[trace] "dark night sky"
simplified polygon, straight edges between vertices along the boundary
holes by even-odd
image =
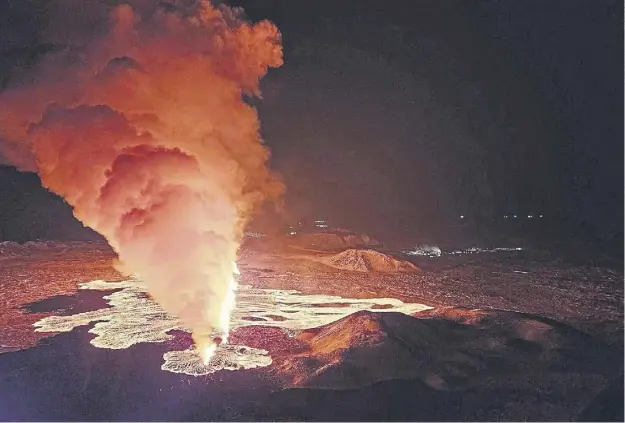
[[[621,2],[589,0],[531,1],[373,1],[239,0],[228,4],[242,5],[253,20],[267,18],[275,22],[284,34],[285,66],[270,72],[262,84],[264,99],[258,103],[264,136],[273,153],[272,165],[283,174],[287,185],[286,212],[289,219],[323,216],[340,225],[377,232],[382,228],[390,233],[417,233],[456,222],[461,213],[473,219],[509,214],[543,214],[598,233],[622,237],[623,207],[623,11]],[[63,222],[69,219],[65,205],[37,192],[36,183],[27,176],[0,174],[0,210],[5,238],[17,232],[50,236],[38,221]],[[2,72],[6,75],[16,61],[25,61],[23,52],[36,47],[36,25],[22,2],[13,1],[0,22]],[[55,225],[74,233],[73,223]]]

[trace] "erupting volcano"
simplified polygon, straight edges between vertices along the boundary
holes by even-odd
[[[79,1],[58,3],[46,32],[50,49],[37,66],[12,81],[10,86],[0,95],[0,136],[5,140],[3,154],[23,170],[37,171],[46,187],[61,196],[71,205],[77,218],[104,236],[119,256],[119,269],[142,277],[154,299],[192,331],[196,346],[207,363],[219,343],[227,341],[230,315],[235,304],[236,256],[246,220],[262,201],[278,197],[283,185],[267,168],[268,152],[260,138],[257,111],[243,100],[245,95],[259,95],[259,79],[271,68],[283,64],[279,31],[268,20],[253,25],[242,19],[241,10],[212,5],[206,1],[169,3],[165,6],[138,1],[116,6],[89,3],[89,8]],[[65,24],[80,12],[82,24],[71,28]]]
[[[0,421],[623,421],[624,285],[619,92],[622,4],[598,1],[522,2],[480,1],[348,2],[244,0],[0,0]]]

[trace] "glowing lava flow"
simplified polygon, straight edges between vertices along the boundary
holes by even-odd
[[[161,305],[147,295],[147,286],[140,278],[117,282],[93,281],[79,285],[79,290],[116,291],[103,297],[108,305],[100,309],[76,314],[48,316],[35,323],[35,331],[46,333],[65,333],[82,326],[92,326],[88,331],[95,336],[89,342],[93,347],[117,350],[128,348],[141,343],[163,343],[174,342],[173,349],[164,353],[162,370],[195,376],[208,375],[219,371],[248,369],[269,366],[272,362],[270,351],[245,345],[245,339],[230,338],[227,345],[219,345],[219,337],[212,341],[215,334],[204,332],[200,342],[183,350],[176,349],[175,344],[176,335],[171,331],[182,331],[193,335],[195,340],[195,333],[179,318],[166,312]],[[424,304],[408,303],[392,298],[359,299],[317,294],[304,294],[295,290],[255,288],[244,282],[259,282],[243,271],[242,279],[238,279],[237,306],[233,311],[229,325],[230,331],[260,326],[281,329],[291,337],[301,330],[319,327],[339,320],[357,311],[394,312],[412,314],[432,308]],[[208,366],[204,361],[205,356],[209,356]]]
[[[230,319],[235,307],[235,295],[238,285],[235,279],[234,275],[240,275],[240,272],[236,263],[237,262],[232,262],[232,275],[229,281],[229,289],[222,306],[220,317],[220,327],[219,329],[223,336],[214,339],[210,338],[206,341],[209,344],[203,348],[199,348],[202,359],[205,365],[209,364],[211,359],[214,355],[218,345],[227,343],[230,327]]]

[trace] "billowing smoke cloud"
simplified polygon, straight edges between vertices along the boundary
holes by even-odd
[[[242,20],[238,10],[214,6],[205,1],[182,1],[161,5],[144,0],[113,6],[108,2],[59,1],[53,11],[47,39],[54,47],[31,72],[23,75],[0,95],[0,137],[3,141],[3,154],[22,169],[36,169],[46,187],[64,197],[73,207],[77,218],[106,237],[118,254],[125,271],[142,276],[152,296],[193,331],[202,348],[209,346],[207,337],[212,331],[226,332],[233,299],[233,265],[246,220],[261,201],[279,196],[283,187],[267,168],[268,151],[261,142],[257,112],[242,100],[244,95],[259,95],[258,82],[269,68],[282,65],[281,37],[276,27],[267,20],[253,25]]]

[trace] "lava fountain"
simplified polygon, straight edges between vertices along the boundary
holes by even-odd
[[[223,343],[227,343],[229,332],[230,318],[235,306],[235,292],[237,288],[237,284],[234,275],[240,275],[236,262],[232,262],[233,268],[233,275],[229,280],[229,289],[223,301],[221,311],[218,331],[211,334],[209,330],[203,334],[194,332],[193,336],[196,347],[202,357],[204,364],[208,365],[218,346]]]
[[[49,3],[48,24],[39,36],[49,48],[32,67],[15,72],[6,89],[0,93],[0,134],[2,154],[22,170],[38,172],[45,187],[65,198],[78,219],[104,236],[118,255],[120,271],[140,275],[151,296],[192,331],[196,347],[207,362],[219,344],[227,341],[230,316],[235,303],[237,253],[247,220],[261,202],[279,197],[284,187],[267,166],[269,154],[261,141],[257,112],[242,97],[259,95],[259,80],[270,68],[282,65],[281,34],[271,22],[264,21],[254,24],[244,21],[241,10],[212,5],[207,1],[174,1],[166,3],[135,0],[120,3],[69,1]]]

